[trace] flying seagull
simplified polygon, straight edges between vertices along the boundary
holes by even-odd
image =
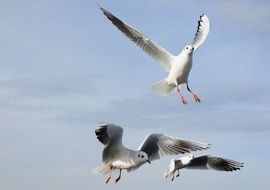
[[[112,170],[116,170],[119,169],[119,175],[114,182],[116,183],[120,180],[121,176],[122,169],[125,169],[129,172],[138,168],[147,162],[150,163],[154,160],[159,159],[163,156],[168,155],[174,155],[188,153],[192,151],[196,151],[208,149],[209,145],[205,143],[190,141],[163,135],[164,134],[149,134],[145,139],[140,146],[138,150],[132,150],[125,147],[122,143],[123,128],[114,124],[110,123],[102,123],[98,125],[95,131],[97,138],[100,142],[104,144],[104,147],[102,155],[103,164],[94,169],[93,168],[93,173],[99,175],[104,175],[110,173],[105,183],[108,183],[111,178],[112,174]]]
[[[176,88],[178,93],[180,97],[180,101],[185,105],[188,103],[180,91],[180,84],[186,84],[187,89],[193,96],[196,102],[201,102],[200,98],[191,90],[188,84],[188,78],[190,71],[192,67],[192,59],[193,53],[206,39],[210,30],[210,21],[206,15],[201,15],[198,22],[198,26],[192,44],[185,46],[179,55],[175,56],[163,48],[143,34],[134,28],[122,21],[107,10],[103,6],[99,4],[100,8],[108,19],[126,36],[151,57],[155,60],[166,70],[168,74],[167,78],[160,81],[153,85],[152,90],[158,94],[162,96],[167,96]]]
[[[213,169],[219,171],[227,171],[225,172],[240,170],[241,167],[243,167],[243,163],[242,163],[228,159],[223,158],[219,157],[215,157],[207,155],[196,157],[192,156],[194,155],[190,155],[181,158],[177,160],[173,159],[171,161],[169,167],[165,173],[163,174],[167,177],[171,177],[171,181],[173,181],[175,176],[176,171],[177,173],[176,177],[179,177],[180,173],[178,171],[184,168],[189,169],[197,169],[208,170]]]

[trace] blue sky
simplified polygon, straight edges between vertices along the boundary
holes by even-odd
[[[10,190],[21,189],[82,189],[145,189],[150,187],[157,189],[181,188],[198,189],[227,189],[231,187],[248,190],[270,188],[269,172],[270,118],[270,100],[269,59],[270,5],[269,1],[215,1],[141,0],[125,2],[99,1],[110,11],[174,54],[178,54],[184,46],[192,42],[196,30],[198,17],[204,13],[210,18],[212,26],[208,39],[194,55],[194,64],[189,78],[191,87],[202,99],[202,104],[195,104],[189,93],[183,91],[189,103],[188,107],[180,105],[176,93],[166,97],[160,97],[151,92],[151,85],[157,81],[166,77],[164,70],[120,33],[104,16],[99,9],[96,1],[85,0],[73,1],[54,0],[40,1],[31,1],[1,0],[0,5],[0,164],[0,189]],[[211,144],[211,149],[194,155],[208,154],[225,157],[244,162],[244,168],[240,171],[232,173],[223,173],[212,171],[198,171],[184,170],[179,178],[172,183],[164,179],[162,175],[172,157],[163,158],[128,174],[125,171],[119,184],[104,184],[105,177],[92,174],[90,170],[101,163],[102,144],[97,141],[94,132],[96,124],[103,121],[116,123],[124,127],[124,142],[128,147],[136,149],[147,134],[157,132],[192,140],[203,141]]]

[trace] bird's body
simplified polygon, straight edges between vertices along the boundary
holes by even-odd
[[[155,60],[169,73],[166,78],[156,83],[152,88],[153,91],[162,96],[166,96],[173,92],[176,88],[180,96],[182,104],[187,104],[187,102],[182,94],[181,94],[179,85],[186,84],[188,89],[192,94],[196,102],[200,102],[199,97],[189,88],[188,83],[188,79],[192,66],[192,61],[193,53],[206,39],[210,30],[210,21],[206,15],[202,15],[200,18],[195,36],[191,45],[187,45],[181,52],[177,57],[173,55],[153,41],[137,30],[119,19],[112,14],[102,6],[100,4],[100,8],[108,19],[125,35],[139,47],[150,56]]]
[[[128,169],[134,167],[138,162],[133,158],[136,158],[137,152],[138,151],[135,151],[128,149],[124,147],[123,148],[121,151],[116,151],[116,153],[116,154],[112,154],[113,156],[111,163],[113,169]],[[117,152],[119,152],[119,154],[118,155]]]
[[[166,177],[171,177],[172,182],[174,179],[176,171],[177,173],[176,177],[180,176],[180,170],[185,169],[183,168],[190,169],[195,169],[208,170],[213,169],[219,171],[233,171],[240,170],[241,167],[243,167],[243,163],[242,163],[228,159],[223,158],[219,157],[215,157],[207,155],[196,157],[192,156],[194,155],[188,155],[190,156],[185,156],[178,159],[172,159],[170,163],[169,167],[164,174]]]
[[[121,174],[122,169],[126,169],[128,172],[136,169],[147,162],[151,163],[150,161],[158,159],[162,156],[166,155],[170,155],[183,154],[192,151],[204,150],[208,148],[208,144],[197,142],[180,139],[167,136],[160,134],[151,134],[147,136],[140,146],[138,150],[134,150],[127,148],[122,144],[122,140],[123,128],[119,126],[112,124],[103,123],[99,125],[95,131],[97,137],[100,142],[104,144],[104,147],[102,155],[103,164],[92,170],[96,174],[105,174],[109,173],[109,176],[106,182],[107,184],[110,179],[112,170],[119,169],[120,171],[119,177],[114,181],[117,182],[120,180]]]
[[[166,79],[169,85],[175,85],[175,87],[181,84],[185,84],[188,82],[188,78],[190,71],[192,67],[192,56],[193,52],[188,50],[185,47],[180,54],[174,59],[171,65],[171,69],[167,79]],[[188,46],[186,47],[191,48],[193,47],[188,47]]]

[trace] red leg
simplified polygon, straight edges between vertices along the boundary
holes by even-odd
[[[197,95],[193,92],[191,90],[189,87],[188,83],[186,84],[187,86],[187,90],[192,93],[193,97],[194,97],[195,101],[196,102],[200,103],[201,101]]]
[[[120,180],[121,176],[121,173],[122,169],[120,169],[120,172],[118,177],[116,178],[115,183],[116,183]]]
[[[178,93],[181,98],[182,104],[187,105],[187,102],[184,97],[181,93],[179,88],[180,87],[176,86],[177,90]]]
[[[180,173],[178,169],[177,172],[178,172],[176,176],[177,177],[179,177]]]
[[[174,179],[174,173],[173,176],[171,180],[173,183]]]
[[[110,181],[112,172],[112,166],[110,167],[109,176],[106,181],[106,184]]]

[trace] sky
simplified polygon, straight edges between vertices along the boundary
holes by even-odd
[[[196,52],[193,57],[193,66],[189,79],[190,86],[203,101],[199,104],[195,103],[191,95],[183,87],[183,92],[189,104],[185,106],[180,104],[176,92],[167,97],[159,97],[151,91],[151,87],[155,82],[165,78],[166,74],[162,67],[140,50],[113,26],[100,11],[96,1],[86,0],[58,0],[34,1],[0,0],[0,7],[0,189],[11,190],[23,189],[34,190],[66,190],[78,188],[82,190],[97,189],[168,189],[172,188],[207,189],[217,189],[224,190],[229,188],[250,190],[270,188],[269,174],[270,146],[270,96],[269,62],[270,2],[253,0],[199,1],[157,0],[117,1],[100,0],[101,4],[125,22],[134,27],[176,56],[184,46],[192,42],[200,15],[206,14],[211,22],[211,31],[206,41]],[[128,148],[137,149],[144,138],[150,133],[160,133],[186,139],[211,143],[211,149],[201,152],[194,152],[195,156],[208,154],[227,158],[242,162],[245,166],[239,171],[230,173],[211,171],[184,170],[173,183],[162,175],[172,158],[177,158],[183,155],[165,157],[130,173],[124,171],[120,182],[116,184],[112,181],[106,185],[104,176],[96,176],[90,171],[100,164],[103,146],[96,138],[94,131],[99,122],[110,122],[120,125],[124,128],[123,142]],[[115,172],[112,179],[118,176]]]

